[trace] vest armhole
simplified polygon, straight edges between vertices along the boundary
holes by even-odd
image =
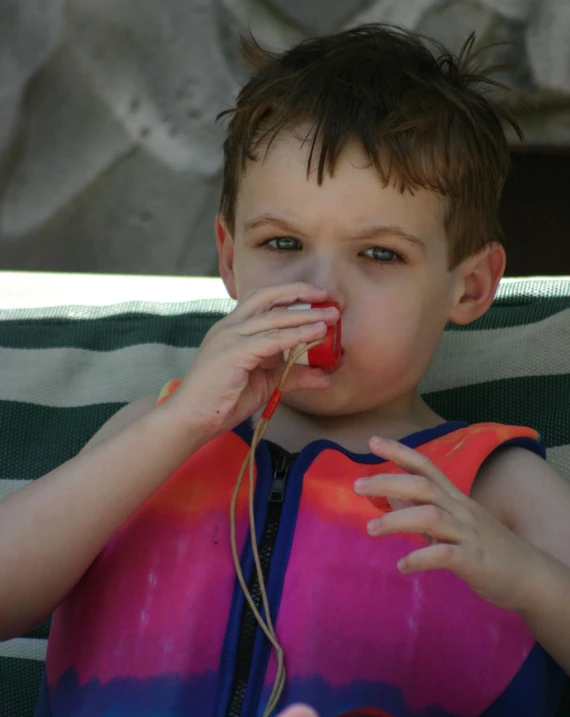
[[[167,400],[176,390],[181,383],[181,379],[172,379],[165,384],[161,390],[158,398],[156,402],[156,406],[160,404]]]

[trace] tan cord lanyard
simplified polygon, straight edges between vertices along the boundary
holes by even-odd
[[[285,686],[286,673],[283,650],[276,635],[270,613],[268,599],[257,545],[254,509],[254,481],[255,451],[265,432],[271,417],[279,403],[286,380],[296,360],[306,351],[323,342],[322,338],[305,346],[299,347],[290,355],[280,380],[255,427],[250,448],[245,458],[237,478],[230,505],[230,532],[232,553],[237,576],[245,597],[260,627],[275,650],[277,661],[277,676],[268,702],[262,717],[269,717],[278,704]],[[236,504],[245,471],[249,466],[249,490],[248,494],[250,537],[256,572],[266,618],[265,621],[257,608],[247,586],[241,567],[237,548],[236,529]]]

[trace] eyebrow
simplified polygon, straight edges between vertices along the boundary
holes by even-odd
[[[400,238],[418,247],[424,251],[427,251],[427,245],[419,238],[407,232],[397,225],[380,225],[366,227],[361,230],[354,232],[349,239],[356,240],[373,239],[382,237],[395,236]],[[247,222],[244,226],[245,231],[249,231],[259,227],[269,225],[277,227],[285,231],[291,232],[301,236],[306,236],[306,234],[298,229],[295,225],[282,218],[267,213],[259,216]]]

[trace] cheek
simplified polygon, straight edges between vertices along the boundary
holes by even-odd
[[[388,331],[398,333],[407,333],[422,320],[424,311],[420,294],[411,287],[402,285],[393,287],[385,286],[381,290],[371,293],[363,291],[360,295],[358,302],[354,305],[355,311],[355,320],[360,332],[384,333]]]
[[[262,288],[266,286],[270,286],[278,282],[273,281],[270,275],[255,262],[254,257],[246,252],[237,257],[234,263],[234,276],[238,301],[241,301],[247,293],[254,289]]]
[[[292,262],[279,261],[277,257],[272,256],[258,248],[244,247],[234,259],[234,268],[238,299],[242,298],[244,294],[253,289],[286,284],[303,279]]]
[[[435,348],[446,323],[445,298],[440,290],[425,287],[421,288],[408,284],[395,291],[379,292],[374,296],[362,296],[356,313],[351,317],[347,317],[346,333],[356,342],[369,346],[371,354],[382,355],[387,359],[406,360],[407,355],[411,356],[424,349],[429,353]]]

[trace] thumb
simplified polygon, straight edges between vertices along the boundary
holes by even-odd
[[[305,389],[326,388],[330,386],[330,377],[319,368],[309,367],[297,364],[294,364],[287,378],[283,392],[284,393]],[[276,372],[276,384],[280,380],[283,371],[279,368]]]

